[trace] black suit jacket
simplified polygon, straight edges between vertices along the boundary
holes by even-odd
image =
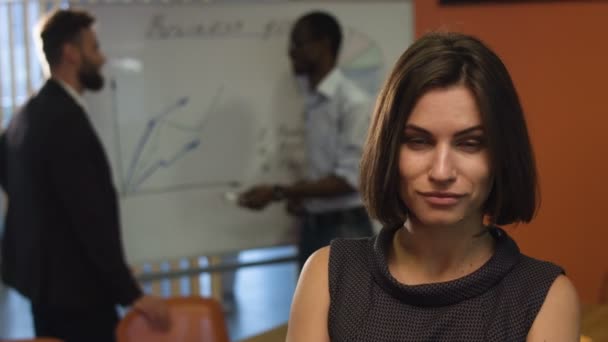
[[[93,305],[121,304],[128,305],[142,294],[126,263],[121,243],[117,196],[111,178],[111,170],[102,146],[84,111],[56,81],[50,79],[12,120],[0,143],[0,181],[8,196],[8,206],[2,246],[1,273],[5,283],[15,288],[35,304],[64,308],[84,308]]]

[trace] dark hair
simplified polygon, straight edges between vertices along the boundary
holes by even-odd
[[[314,38],[318,39],[327,38],[329,41],[334,57],[337,57],[338,53],[339,53],[342,41],[342,33],[340,25],[335,17],[328,13],[320,11],[314,11],[309,13],[308,13],[298,19],[298,22],[306,24]]]
[[[45,20],[42,27],[40,37],[41,35],[43,50],[47,61],[50,67],[57,65],[61,61],[62,53],[62,49],[65,43],[75,43],[79,42],[82,30],[89,28],[95,22],[95,18],[91,15],[84,11],[72,9],[66,10],[58,10],[50,14]]]
[[[361,165],[361,193],[370,215],[386,225],[402,224],[407,217],[408,209],[399,194],[400,179],[398,168],[398,157],[405,126],[414,107],[421,96],[430,90],[461,84],[467,87],[474,95],[482,117],[483,128],[486,133],[493,179],[492,188],[484,207],[484,212],[493,224],[507,224],[517,222],[529,222],[536,212],[538,191],[535,163],[522,108],[512,81],[506,68],[497,55],[479,40],[467,35],[455,33],[431,33],[422,37],[406,50],[397,62],[379,94],[363,154]]]

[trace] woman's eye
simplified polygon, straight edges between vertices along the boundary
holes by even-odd
[[[421,137],[405,137],[403,142],[410,148],[415,149],[421,149],[426,147],[430,145],[431,143],[429,139]]]
[[[467,139],[462,141],[458,144],[459,148],[467,152],[476,152],[484,148],[486,146],[485,145],[482,139],[474,138],[470,138],[472,139]]]

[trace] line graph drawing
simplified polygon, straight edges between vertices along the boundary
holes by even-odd
[[[254,132],[258,122],[251,124],[248,118],[258,111],[257,100],[250,100],[249,95],[235,92],[241,85],[206,83],[204,89],[200,89],[186,77],[191,71],[184,72],[178,83],[168,83],[172,89],[152,85],[145,80],[166,77],[166,71],[148,72],[115,66],[117,79],[111,79],[111,89],[115,116],[114,139],[116,168],[120,177],[117,181],[120,195],[124,197],[161,195],[167,193],[216,188],[238,187],[241,181],[252,178],[255,173],[265,176],[277,174],[293,176],[303,165],[292,160],[300,160],[301,144],[277,131],[277,140],[270,139],[262,144],[256,154],[244,154],[245,150],[257,143],[249,133]],[[384,63],[382,51],[374,39],[354,29],[349,29],[345,37],[345,48],[339,64],[346,74],[367,90],[376,88],[376,75],[381,73]],[[283,36],[287,31],[270,27],[264,39]],[[267,128],[272,130],[277,129],[278,122],[272,121]],[[242,102],[253,103],[255,106],[241,106]],[[221,83],[232,82],[232,79],[223,79]],[[186,58],[183,65],[192,63]],[[264,106],[260,112],[269,112]],[[239,157],[225,159],[226,155]],[[193,94],[189,89],[199,89]],[[276,103],[283,104],[282,98]]]
[[[158,114],[146,122],[144,131],[138,139],[128,165],[124,179],[124,193],[129,194],[137,193],[151,177],[160,171],[170,167],[201,146],[202,133],[208,121],[215,112],[222,95],[223,87],[219,87],[212,98],[211,102],[202,113],[190,109],[190,98],[186,96],[179,98],[165,108]]]

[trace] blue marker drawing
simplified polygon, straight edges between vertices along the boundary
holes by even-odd
[[[157,127],[159,123],[161,123],[162,118],[167,116],[176,110],[185,107],[188,102],[188,97],[183,97],[169,107],[156,117],[148,121],[145,131],[142,136],[139,140],[134,152],[134,157],[131,161],[126,181],[127,186],[133,185],[133,178],[144,148],[148,142],[151,134],[155,132]]]
[[[126,193],[134,193],[140,190],[146,181],[159,171],[170,167],[201,146],[201,134],[206,124],[215,111],[224,88],[220,87],[216,93],[211,103],[205,111],[201,118],[192,123],[185,122],[180,116],[187,109],[190,102],[188,97],[181,97],[160,113],[148,121],[144,132],[138,140],[131,159],[126,177],[125,187]]]
[[[112,108],[114,116],[114,137],[116,149],[116,161],[118,169],[120,173],[120,182],[119,191],[121,195],[126,188],[125,181],[124,172],[122,164],[122,152],[121,139],[119,127],[118,108],[117,83],[115,78],[111,76],[110,81],[110,87],[112,102]]]
[[[155,164],[152,165],[145,171],[143,173],[136,183],[133,185],[135,189],[140,185],[156,171],[161,168],[166,168],[170,166],[178,160],[189,152],[197,148],[200,144],[200,140],[197,139],[184,146],[182,150],[177,152],[177,153],[172,159],[168,160],[162,160],[162,159]]]

